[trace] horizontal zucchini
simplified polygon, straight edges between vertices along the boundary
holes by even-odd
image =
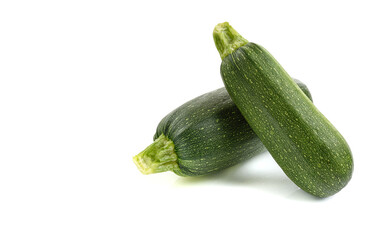
[[[134,161],[140,171],[145,174],[155,173],[167,171],[172,171],[181,176],[200,176],[222,170],[250,158],[265,149],[262,143],[250,127],[231,99],[225,88],[219,89],[202,95],[182,105],[164,117],[158,125],[157,130],[154,136],[154,142],[143,151],[134,157]],[[302,91],[311,99],[311,95],[306,86],[302,82],[295,80]]]
[[[232,99],[251,127],[261,140],[267,149],[285,173],[294,183],[307,192],[319,197],[326,197],[334,194],[341,190],[351,180],[353,169],[353,160],[351,150],[343,137],[336,129],[305,95],[288,74],[270,53],[260,45],[249,42],[240,35],[227,23],[223,23],[216,26],[213,35],[216,46],[222,58],[221,75],[225,86]]]

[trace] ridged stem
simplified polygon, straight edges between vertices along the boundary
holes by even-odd
[[[235,30],[230,26],[228,22],[218,24],[214,29],[213,34],[214,41],[217,49],[220,54],[221,58],[222,59],[223,59],[230,54],[240,47],[247,44],[249,41],[245,39]]]
[[[150,145],[144,150],[133,158],[134,162],[140,171],[144,174],[149,174],[162,172],[169,171],[179,170],[177,162],[178,157],[174,149],[174,143],[164,135],[162,134]]]

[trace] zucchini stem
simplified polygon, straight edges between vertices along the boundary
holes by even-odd
[[[227,56],[232,53],[240,47],[247,44],[249,41],[245,39],[231,26],[230,26],[228,22],[218,24],[214,29],[213,34],[214,41],[217,49],[220,54],[221,58],[222,59],[223,59]]]
[[[168,138],[165,135],[161,134],[155,141],[144,150],[133,158],[134,162],[140,171],[144,174],[149,174],[162,172],[169,171],[179,170],[179,165],[178,167],[177,161],[178,157],[174,150],[175,146],[173,142]]]

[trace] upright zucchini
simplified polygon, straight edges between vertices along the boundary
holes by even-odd
[[[234,102],[251,127],[261,140],[267,149],[289,178],[302,189],[318,197],[326,197],[334,194],[341,190],[351,179],[353,168],[352,154],[348,145],[342,136],[335,128],[314,105],[299,88],[288,74],[268,51],[257,44],[249,42],[241,36],[227,23],[223,23],[216,26],[214,30],[214,41],[222,59],[221,70],[221,75],[226,88]]]
[[[134,161],[141,172],[147,174],[168,171],[172,171],[181,176],[198,176],[207,174],[227,168],[247,159],[251,157],[265,149],[262,143],[252,130],[231,99],[225,88],[221,88],[198,97],[184,104],[173,111],[163,118],[159,124],[154,138],[154,142],[138,155],[134,157]],[[306,86],[298,80],[295,80],[304,93],[310,98],[310,94]]]

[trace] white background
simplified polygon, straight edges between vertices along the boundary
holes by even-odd
[[[368,16],[365,1],[159,1],[0,1],[0,239],[276,239],[367,239],[367,185],[368,181],[367,156],[367,71],[368,41],[367,30]],[[213,176],[198,178],[181,178],[170,172],[146,176],[139,173],[131,158],[150,144],[158,122],[173,109],[194,97],[223,86],[219,71],[221,61],[212,39],[212,30],[216,24],[227,21],[247,39],[260,44],[269,50],[291,75],[305,82],[311,91],[316,105],[346,138],[353,152],[355,163],[354,175],[347,187],[337,194],[327,199],[317,199],[303,192],[290,181],[267,153]]]

